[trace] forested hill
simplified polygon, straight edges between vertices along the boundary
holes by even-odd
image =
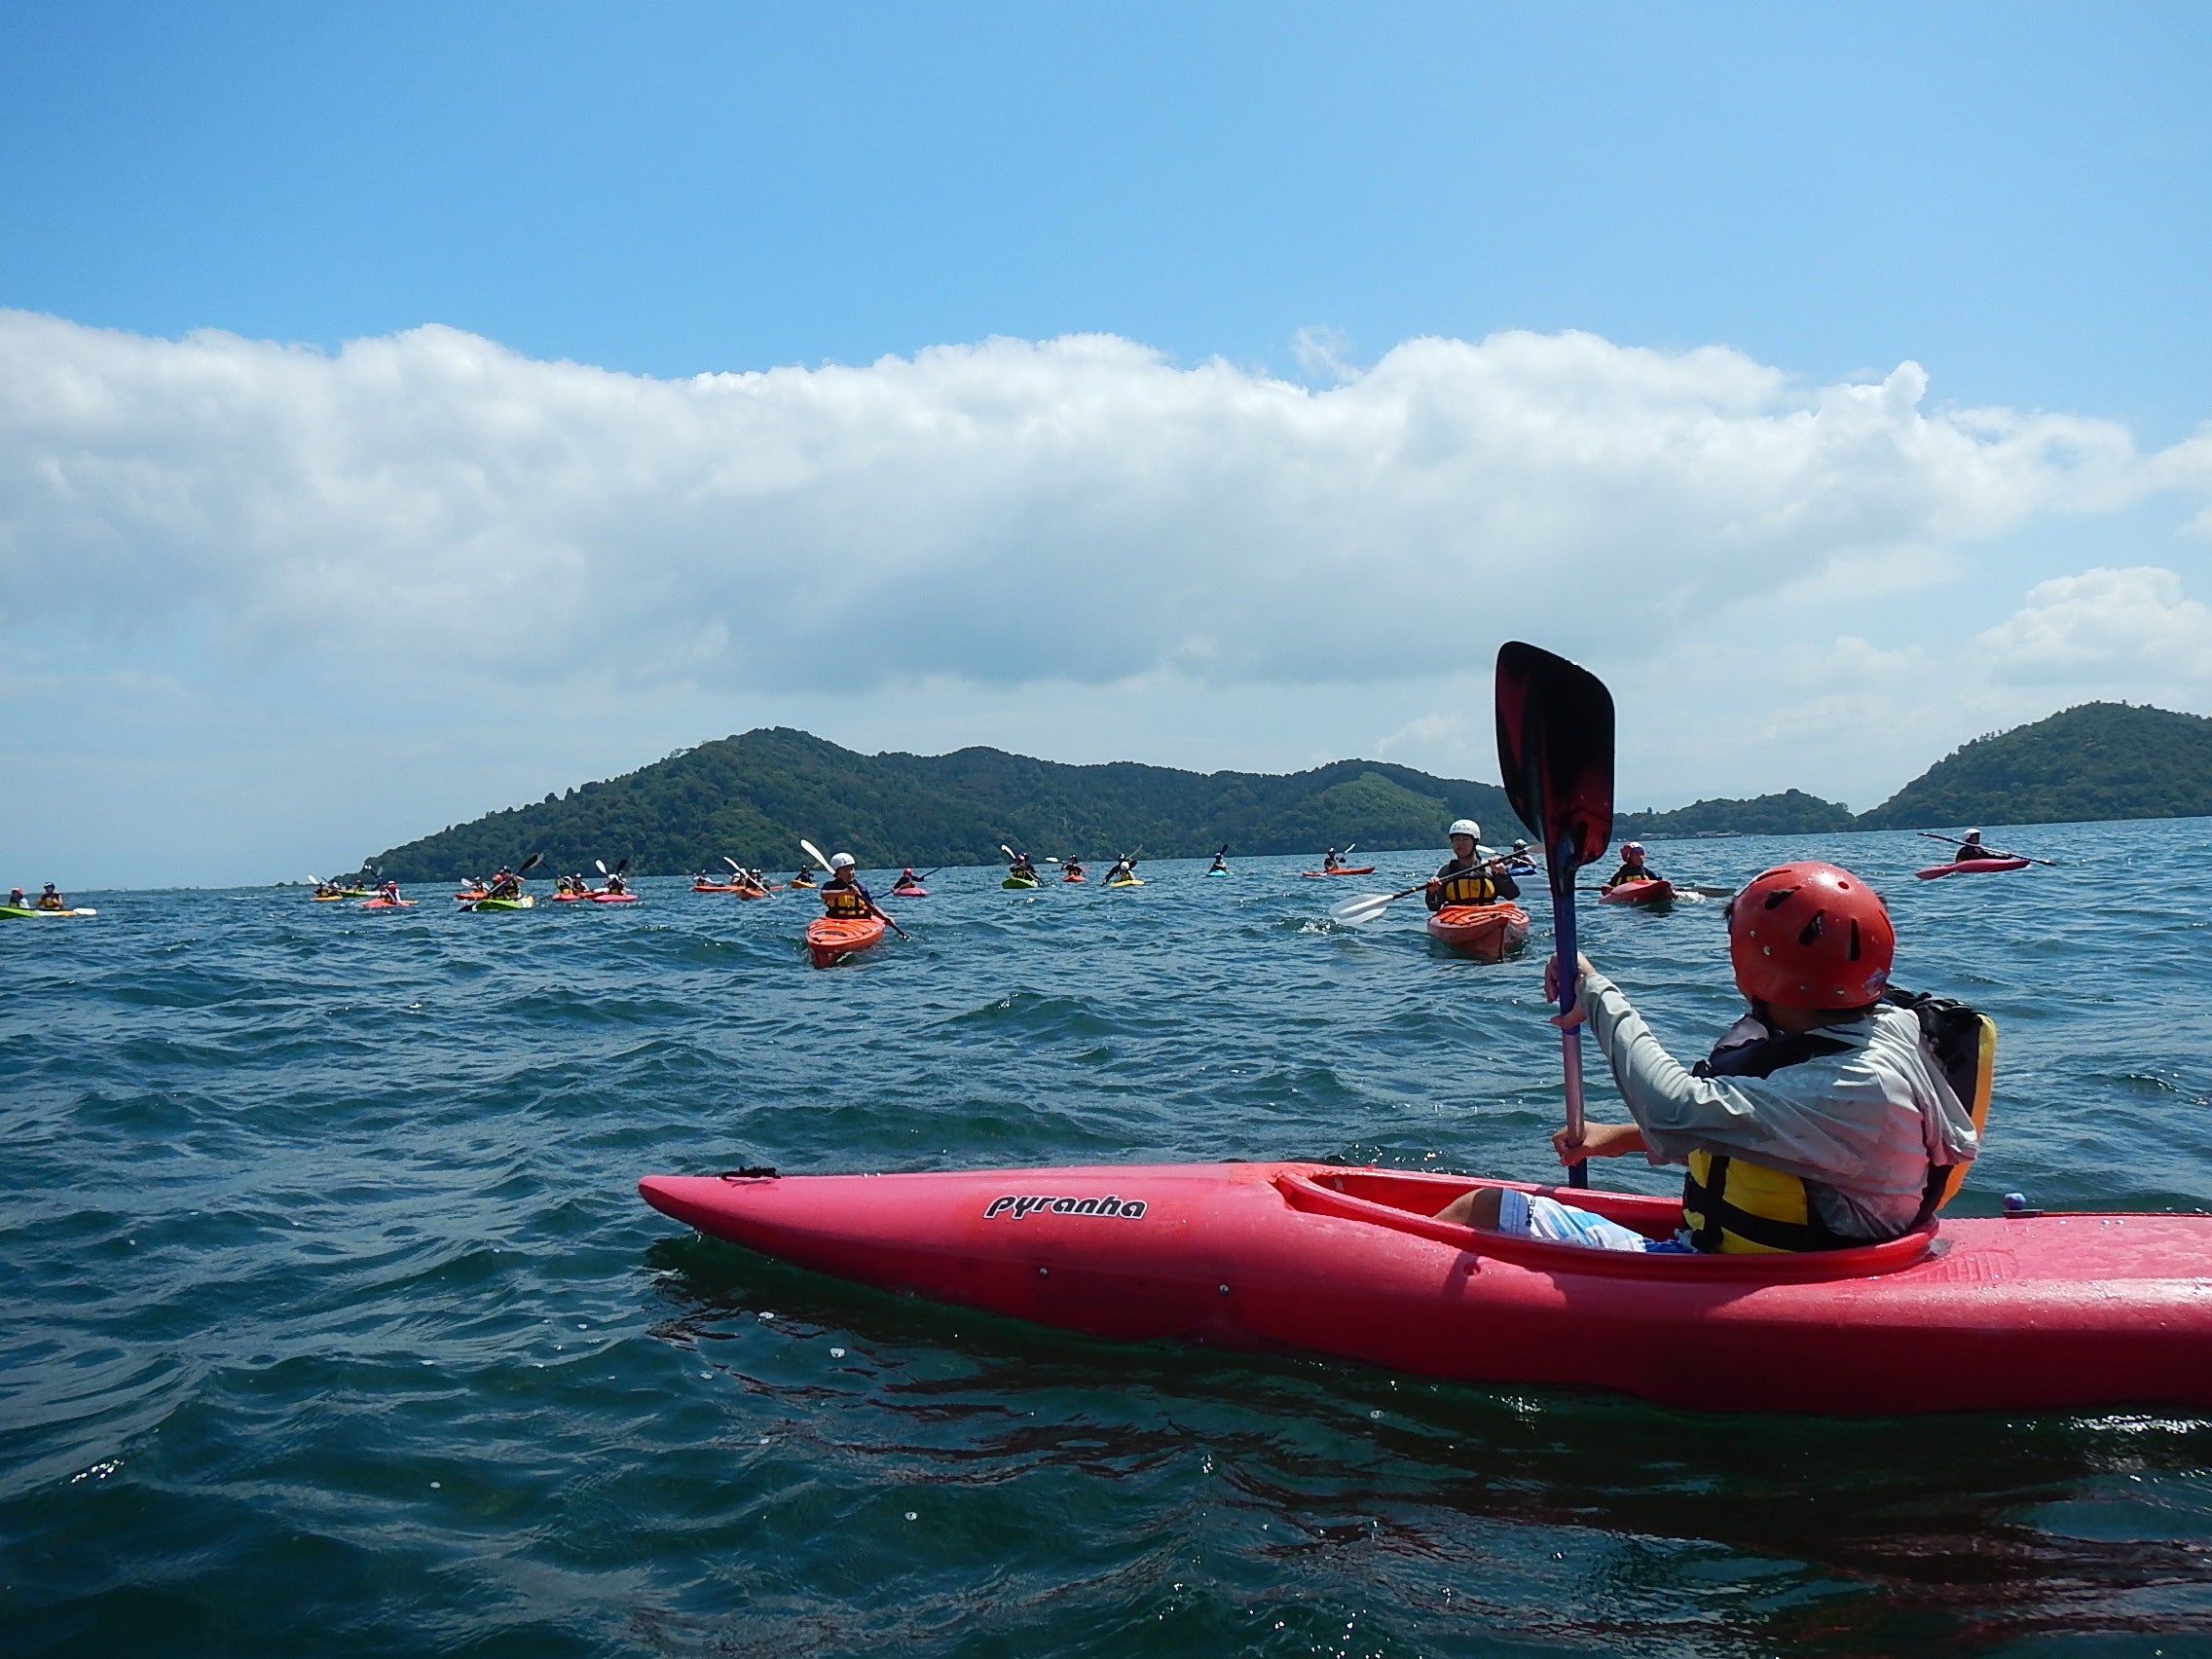
[[[2061,712],[2040,721],[1968,743],[1857,822],[1863,830],[2112,820],[2212,815],[2212,719],[2127,704],[2090,703]]]
[[[796,867],[802,835],[828,851],[850,850],[865,868],[995,863],[1000,842],[1038,855],[1108,858],[1126,851],[1156,858],[1206,856],[1226,842],[1234,854],[1312,853],[1356,841],[1363,852],[1442,847],[1452,818],[1475,816],[1490,835],[1520,833],[1502,791],[1495,785],[1441,778],[1388,763],[1347,759],[1297,774],[1196,773],[1128,762],[1084,766],[1053,763],[979,747],[940,756],[860,755],[793,728],[765,728],[699,746],[612,780],[590,784],[389,849],[371,861],[395,880],[431,881],[486,871],[542,851],[551,871],[589,870],[594,860],[629,859],[635,874],[677,874],[722,866],[723,857],[773,870]]]

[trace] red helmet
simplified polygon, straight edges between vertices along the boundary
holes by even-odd
[[[1831,1010],[1857,1008],[1876,1001],[1887,985],[1895,952],[1895,932],[1885,905],[1873,889],[1850,871],[1829,864],[1804,861],[1764,870],[1732,899],[1728,910],[1731,957],[1739,988],[1751,999],[1797,1009]]]

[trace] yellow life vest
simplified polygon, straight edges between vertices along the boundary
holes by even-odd
[[[1683,1198],[1684,1222],[1698,1250],[1724,1253],[1773,1253],[1856,1247],[1870,1240],[1837,1234],[1817,1219],[1803,1179],[1736,1157],[1698,1150],[1689,1154]],[[1955,1091],[1968,1106],[1978,1137],[1985,1128],[1993,1083],[1998,1027],[1991,1017],[1950,1000],[1892,991],[1886,1000],[1913,1011],[1920,1020],[1923,1036]],[[1958,1192],[1967,1165],[1932,1165],[1916,1226],[1924,1225]]]
[[[864,917],[870,913],[867,899],[855,887],[841,887],[831,883],[821,888],[821,895],[827,914],[832,917],[847,918]]]
[[[1495,902],[1497,895],[1496,886],[1485,867],[1479,866],[1474,870],[1464,871],[1443,878],[1438,902],[1442,904],[1484,904]]]

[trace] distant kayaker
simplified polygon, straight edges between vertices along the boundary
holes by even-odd
[[[920,884],[920,877],[914,872],[910,866],[903,866],[894,885],[895,889],[903,886],[915,886]]]
[[[1209,868],[1209,873],[1216,872],[1226,872],[1228,868],[1224,854],[1216,854]]]
[[[1425,903],[1432,913],[1447,905],[1484,904],[1518,898],[1521,891],[1498,858],[1484,859],[1479,844],[1480,824],[1470,819],[1459,819],[1449,826],[1448,836],[1454,854],[1427,882]]]
[[[1611,1221],[1538,1195],[1484,1187],[1454,1201],[1438,1217],[1567,1243],[1625,1250],[1789,1251],[1851,1247],[1898,1237],[1927,1219],[1950,1170],[1974,1159],[1979,1141],[1971,1111],[1933,1050],[1918,1012],[1884,999],[1896,946],[1892,923],[1879,895],[1854,874],[1830,864],[1803,862],[1767,869],[1739,893],[1727,910],[1732,964],[1750,1012],[1723,1035],[1706,1059],[1686,1070],[1665,1051],[1617,986],[1580,958],[1574,1011],[1556,1022],[1569,1028],[1588,1020],[1635,1122],[1586,1125],[1579,1147],[1561,1129],[1552,1138],[1562,1162],[1642,1152],[1652,1163],[1686,1162],[1683,1236],[1656,1242]],[[1958,1017],[1979,1019],[1954,1003]]]
[[[1078,858],[1071,857],[1063,864],[1063,881],[1087,881],[1087,872],[1085,866]]]
[[[1535,873],[1537,867],[1527,840],[1516,838],[1504,866],[1512,874]]]
[[[1325,853],[1322,867],[1324,871],[1332,871],[1342,866],[1343,861],[1338,850],[1332,846]]]
[[[49,882],[44,885],[43,890],[36,903],[36,907],[41,910],[50,911],[60,911],[69,908],[66,900],[56,889],[54,883]]]
[[[1106,885],[1136,880],[1134,869],[1135,861],[1133,857],[1124,856],[1119,859],[1109,870],[1104,880]]]
[[[803,867],[796,872],[788,885],[794,888],[813,889],[818,886],[807,867]]]
[[[1966,862],[2001,858],[2008,855],[1986,848],[1982,841],[1982,831],[1972,828],[1957,848],[1953,862]]]
[[[401,895],[399,884],[394,880],[387,879],[382,885],[379,891],[382,897],[388,903],[399,903]]]
[[[1645,850],[1641,842],[1630,841],[1621,847],[1622,862],[1619,867],[1604,885],[1601,890],[1607,892],[1628,882],[1663,879],[1647,866]]]
[[[827,914],[833,917],[858,918],[878,913],[866,889],[858,881],[854,857],[846,853],[836,853],[830,859],[831,872],[829,880],[821,885],[820,894]]]
[[[21,887],[16,887],[11,890],[8,901],[9,907],[20,909],[29,907],[24,891]]]
[[[522,884],[519,874],[501,866],[486,888],[487,897],[494,899],[509,899],[520,896]]]
[[[624,875],[618,871],[608,875],[605,892],[609,895],[623,895],[627,892]]]

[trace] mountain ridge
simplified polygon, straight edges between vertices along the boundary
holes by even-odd
[[[1205,857],[1222,845],[1249,857],[1355,844],[1376,853],[1441,846],[1445,822],[1476,817],[1493,844],[1523,833],[1499,785],[1436,776],[1395,763],[1350,758],[1295,773],[1194,772],[1128,761],[1074,766],[976,745],[936,757],[890,751],[867,756],[792,727],[763,727],[684,750],[612,779],[595,781],[399,845],[367,862],[399,881],[428,881],[481,872],[541,851],[554,870],[588,869],[595,859],[628,858],[637,874],[677,874],[721,866],[724,856],[773,870],[797,864],[799,836],[854,853],[865,867],[991,864],[1002,843],[1042,856]],[[1747,799],[1706,799],[1670,811],[1617,812],[1614,838],[1818,832],[2212,815],[2212,719],[2135,705],[2091,702],[1961,746],[1864,814],[1794,789]]]

